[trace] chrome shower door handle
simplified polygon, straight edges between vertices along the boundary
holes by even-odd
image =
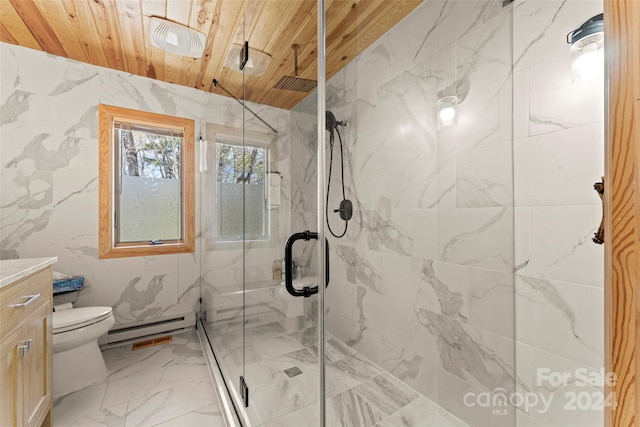
[[[318,233],[307,230],[305,231],[292,234],[288,239],[285,246],[285,283],[287,291],[294,297],[309,297],[314,294],[318,293],[318,286],[312,287],[305,286],[303,289],[297,289],[293,287],[292,250],[293,245],[296,241],[303,240],[308,241],[312,239],[318,240]],[[325,267],[326,287],[328,287],[329,281],[329,248],[328,241],[325,237],[325,255],[326,265]]]

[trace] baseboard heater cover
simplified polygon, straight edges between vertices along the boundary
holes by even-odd
[[[99,340],[99,345],[107,345],[138,338],[195,327],[196,319],[195,313],[187,313],[172,317],[157,318],[152,320],[139,322],[135,324],[126,324],[111,330]]]

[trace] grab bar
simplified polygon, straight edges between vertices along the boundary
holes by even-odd
[[[303,289],[297,289],[293,287],[292,248],[294,243],[299,240],[303,240],[308,241],[312,239],[318,240],[318,233],[307,230],[305,231],[292,234],[288,239],[285,246],[285,283],[287,291],[294,297],[309,297],[314,294],[318,293],[318,286],[312,287],[305,286]],[[325,237],[325,257],[326,263],[325,267],[326,287],[329,285],[329,248],[328,241]]]

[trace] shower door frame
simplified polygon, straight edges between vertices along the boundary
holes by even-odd
[[[319,374],[318,381],[318,427],[326,427],[326,408],[325,357],[325,301],[327,277],[326,264],[326,254],[323,248],[325,240],[325,204],[324,193],[325,171],[325,151],[324,147],[326,116],[326,63],[325,0],[318,0],[317,5],[317,109],[317,202],[317,228],[318,232],[317,247],[318,259],[317,263],[318,297],[317,332],[318,346],[318,370]]]

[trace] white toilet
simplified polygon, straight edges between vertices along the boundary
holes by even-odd
[[[111,307],[84,307],[53,312],[53,385],[54,397],[62,396],[103,380],[107,377],[108,372],[97,342],[99,337],[107,333],[115,322]]]

